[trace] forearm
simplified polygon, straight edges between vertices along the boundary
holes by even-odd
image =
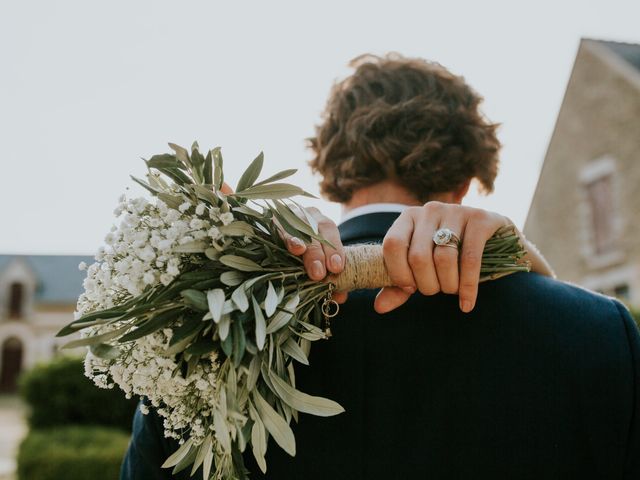
[[[524,257],[524,260],[530,262],[531,267],[531,271],[556,279],[556,275],[549,263],[534,244],[528,240],[520,230],[516,228],[517,233],[521,239],[527,253]]]

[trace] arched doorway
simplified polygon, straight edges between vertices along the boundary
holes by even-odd
[[[17,380],[22,368],[23,358],[23,343],[16,337],[9,337],[3,342],[1,354],[0,387],[0,392],[5,393],[15,392],[17,389]]]

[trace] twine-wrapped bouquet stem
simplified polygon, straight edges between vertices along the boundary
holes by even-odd
[[[389,275],[384,262],[382,244],[363,244],[345,247],[345,267],[342,273],[328,278],[338,291],[349,291],[359,289],[372,289],[393,286],[393,283]],[[480,282],[496,279],[514,272],[529,270],[529,265],[521,260],[525,253],[514,226],[508,225],[499,229],[487,242],[482,258]]]

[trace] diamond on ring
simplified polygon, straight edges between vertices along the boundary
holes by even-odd
[[[437,230],[433,236],[433,241],[436,245],[441,246],[445,246],[458,247],[460,241],[456,234],[451,230],[447,228],[442,228]]]

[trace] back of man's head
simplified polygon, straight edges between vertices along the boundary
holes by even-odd
[[[495,135],[498,124],[490,123],[478,108],[483,99],[465,81],[463,77],[454,75],[438,63],[416,58],[407,58],[395,53],[381,57],[367,54],[357,57],[349,63],[356,72],[333,86],[320,124],[316,126],[316,136],[306,140],[315,155],[310,162],[312,169],[321,175],[321,191],[329,200],[348,203],[356,190],[384,181],[392,180],[403,186],[419,201],[427,202],[433,194],[453,191],[473,178],[477,178],[485,192],[491,192],[497,172],[500,143]]]

